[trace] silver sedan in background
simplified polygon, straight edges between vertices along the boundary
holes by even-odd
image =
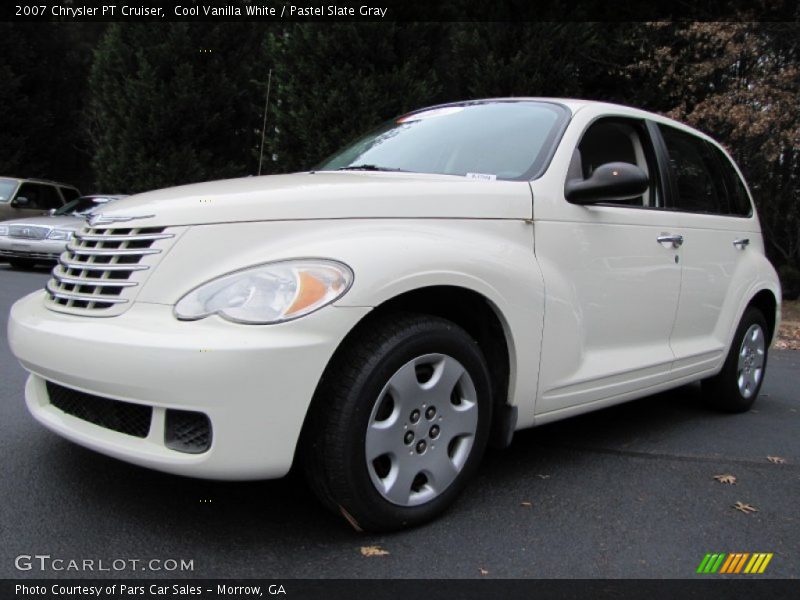
[[[7,260],[11,267],[19,269],[31,268],[38,263],[51,263],[56,261],[74,234],[84,226],[84,217],[99,206],[126,196],[120,195],[90,195],[80,197],[73,200],[46,216],[19,219],[0,222],[0,260]]]

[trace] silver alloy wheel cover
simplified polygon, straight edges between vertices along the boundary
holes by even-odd
[[[751,397],[757,388],[763,375],[764,368],[766,344],[763,330],[759,324],[752,324],[745,334],[739,351],[737,371],[737,383],[740,394],[747,399]]]
[[[392,375],[376,399],[368,421],[365,443],[367,469],[373,484],[382,497],[393,504],[401,506],[417,506],[433,500],[449,487],[465,465],[474,443],[478,422],[478,404],[475,386],[467,370],[454,358],[441,354],[427,354],[415,358],[405,364]],[[432,368],[433,372],[424,383],[418,383],[417,368],[421,366]],[[381,476],[374,465],[377,458],[390,463],[388,472]],[[392,404],[392,412],[383,419],[381,409],[390,400]],[[420,481],[419,475],[424,475],[424,484],[413,486]],[[419,411],[418,420],[412,421],[414,411]],[[458,404],[453,403],[452,398],[459,400]]]

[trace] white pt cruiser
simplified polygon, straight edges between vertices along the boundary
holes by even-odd
[[[765,255],[759,221],[740,172],[721,146],[697,131],[654,114],[615,105],[571,100],[500,99],[465,102],[419,110],[388,122],[309,172],[204,183],[149,192],[116,202],[93,217],[61,257],[45,289],[17,301],[10,314],[8,337],[13,352],[30,375],[24,392],[29,410],[43,425],[78,444],[139,465],[181,475],[234,480],[282,477],[297,462],[324,503],[359,529],[384,530],[419,524],[446,509],[474,474],[487,444],[508,445],[513,432],[701,380],[708,403],[724,411],[746,411],[757,397],[780,315],[778,279]]]

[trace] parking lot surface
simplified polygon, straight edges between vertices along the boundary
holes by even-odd
[[[411,531],[379,536],[359,534],[320,507],[298,476],[270,482],[224,483],[200,481],[156,473],[84,450],[43,429],[27,414],[22,397],[25,373],[10,353],[4,333],[0,338],[0,452],[3,484],[0,488],[0,577],[115,577],[430,578],[435,577],[542,578],[697,578],[695,571],[706,553],[766,552],[775,554],[763,577],[797,577],[800,573],[800,351],[773,351],[762,393],[753,411],[743,415],[721,415],[703,408],[697,384],[518,434],[509,449],[489,452],[477,477],[453,509],[436,522]],[[17,570],[15,557],[35,554],[74,560],[191,560],[194,570],[181,572],[125,570],[96,572]],[[19,273],[0,263],[0,311],[3,333],[12,301],[44,285],[48,269]],[[736,484],[717,482],[714,475],[734,475]],[[752,506],[756,512],[737,511],[736,502]]]

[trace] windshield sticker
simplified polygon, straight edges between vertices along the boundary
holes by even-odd
[[[423,120],[457,113],[464,110],[464,106],[455,106],[453,107],[446,107],[424,111],[419,113],[416,113],[402,117],[397,120],[397,123],[403,123]]]
[[[492,181],[496,180],[496,175],[492,174],[474,173],[466,173],[465,177],[469,179],[481,180],[486,181]]]

